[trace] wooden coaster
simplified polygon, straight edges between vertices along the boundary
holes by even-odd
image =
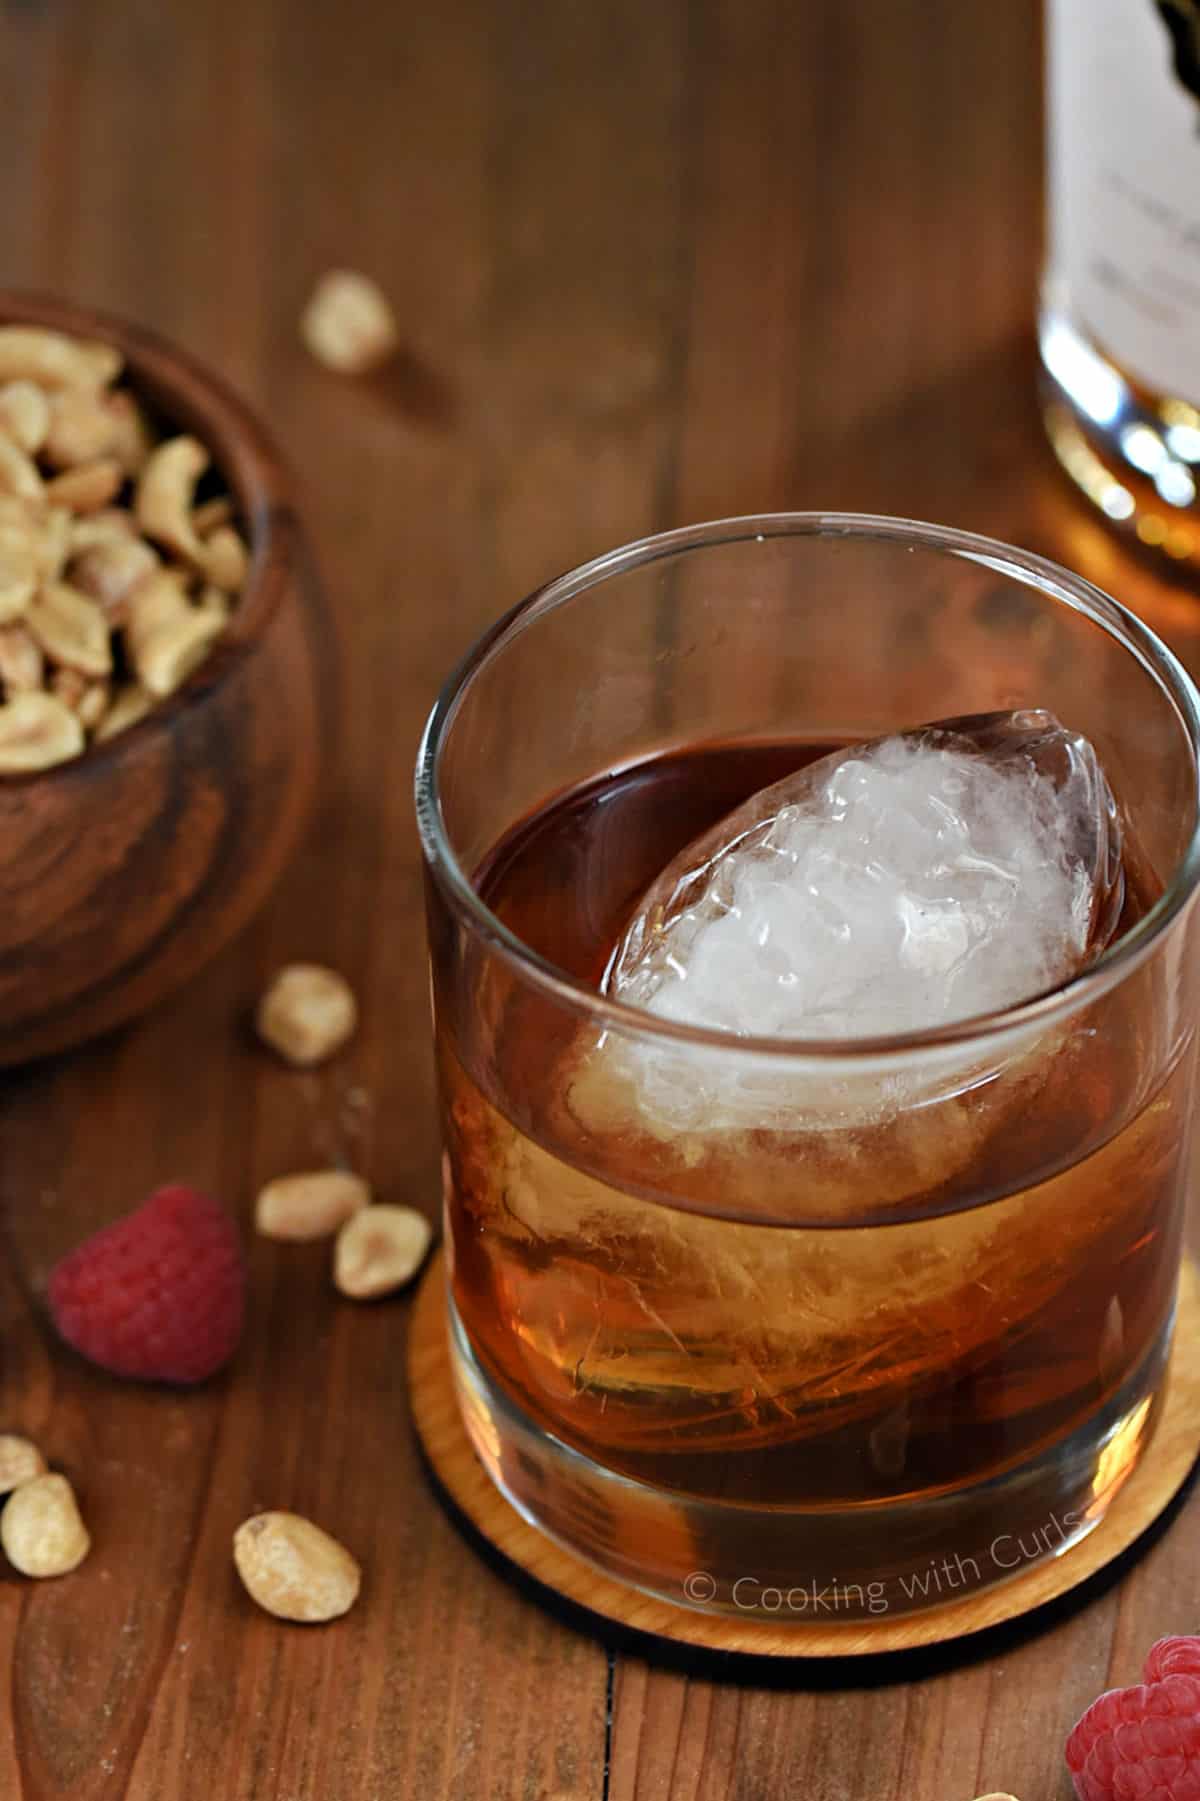
[[[776,1623],[708,1615],[649,1596],[591,1566],[526,1522],[494,1485],[477,1458],[459,1414],[448,1347],[444,1259],[440,1252],[428,1268],[413,1314],[409,1354],[410,1393],[415,1425],[434,1471],[454,1501],[488,1541],[525,1572],[570,1601],[623,1626],[701,1648],[776,1656],[854,1656],[937,1644],[1015,1619],[1076,1587],[1127,1549],[1166,1508],[1186,1480],[1200,1449],[1200,1281],[1189,1259],[1181,1271],[1177,1320],[1163,1405],[1150,1447],[1090,1535],[1062,1554],[975,1596],[965,1597],[899,1619],[836,1625]]]

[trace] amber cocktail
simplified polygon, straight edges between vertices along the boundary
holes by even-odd
[[[438,704],[422,751],[417,790],[428,868],[438,1065],[451,1176],[446,1217],[454,1364],[466,1423],[490,1474],[528,1517],[594,1563],[673,1601],[739,1614],[850,1620],[904,1612],[1005,1579],[1089,1531],[1151,1440],[1169,1345],[1180,1254],[1195,1012],[1188,952],[1196,868],[1196,697],[1184,673],[1141,626],[1082,581],[1002,546],[904,522],[789,516],[722,523],[652,541],[570,574],[516,611],[471,657]],[[1059,757],[1086,756],[1089,787],[1060,872],[1072,943],[1059,980],[1020,915],[986,938],[1012,887],[1054,887],[1041,848],[1007,867],[986,793],[962,801],[984,811],[943,857],[942,816],[996,748],[1047,778],[1034,811],[1064,794]],[[956,718],[965,726],[920,742],[951,799],[927,794],[920,769],[876,792],[851,881],[901,923],[901,939],[838,950],[859,927],[840,867],[846,782],[871,761],[852,747]],[[915,902],[888,862],[905,807],[934,822]],[[758,842],[771,881],[756,900],[739,876],[706,898],[731,814],[738,853]],[[920,1017],[931,981],[957,981],[970,964],[972,982],[932,1025]],[[825,809],[819,836],[801,815],[809,801]],[[909,976],[889,989],[896,942]],[[781,890],[774,865],[798,843]],[[738,962],[749,929],[758,963]]]

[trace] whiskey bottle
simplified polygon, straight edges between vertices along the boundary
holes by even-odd
[[[1052,446],[1069,475],[1109,519],[1200,574],[1200,0],[1049,0],[1047,8],[1047,123],[1048,251],[1039,322],[1044,421]]]

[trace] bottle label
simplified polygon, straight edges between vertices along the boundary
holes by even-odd
[[[1155,393],[1200,403],[1200,0],[1053,0],[1048,16],[1047,142],[1050,264],[1056,284],[1065,287],[1069,314],[1103,353]]]

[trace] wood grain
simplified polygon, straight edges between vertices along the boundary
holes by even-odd
[[[611,0],[443,0],[436,8],[314,1],[9,0],[0,10],[0,283],[56,290],[153,324],[240,386],[298,469],[341,640],[342,723],[329,799],[288,881],[261,919],[168,1006],[103,1044],[0,1078],[0,1425],[25,1425],[78,1481],[97,1547],[81,1572],[51,1585],[0,1577],[0,1796],[18,1801],[605,1801],[961,1801],[992,1788],[1066,1801],[1062,1740],[1080,1708],[1109,1681],[1130,1681],[1155,1636],[1196,1626],[1194,1499],[1146,1557],[1082,1611],[971,1654],[927,1653],[904,1673],[818,1666],[796,1673],[619,1645],[606,1652],[579,1620],[544,1609],[469,1545],[430,1492],[410,1433],[404,1379],[407,1301],[357,1309],[331,1297],[322,1249],[253,1244],[251,1328],[234,1370],[209,1390],[181,1398],[110,1384],[53,1344],[37,1296],[54,1256],[174,1173],[215,1189],[246,1218],[259,1181],[328,1157],[362,1170],[385,1196],[436,1208],[437,1158],[410,771],[421,719],[452,661],[501,609],[563,566],[653,528],[727,512],[810,505],[901,511],[1008,536],[1068,561],[1137,606],[1200,666],[1200,610],[1106,536],[1059,481],[1035,420],[1031,328],[1040,221],[1038,32],[1035,0],[968,8],[949,0]],[[256,1504],[299,1506],[343,1537],[367,1568],[362,1606],[330,1629],[287,1628],[254,1613],[230,1575],[229,1533]],[[364,999],[364,1030],[343,1061],[307,1078],[271,1065],[245,1039],[244,1018],[272,968],[298,954],[343,966]],[[398,310],[404,353],[376,383],[342,382],[305,360],[294,327],[311,281],[337,263],[381,279]]]

